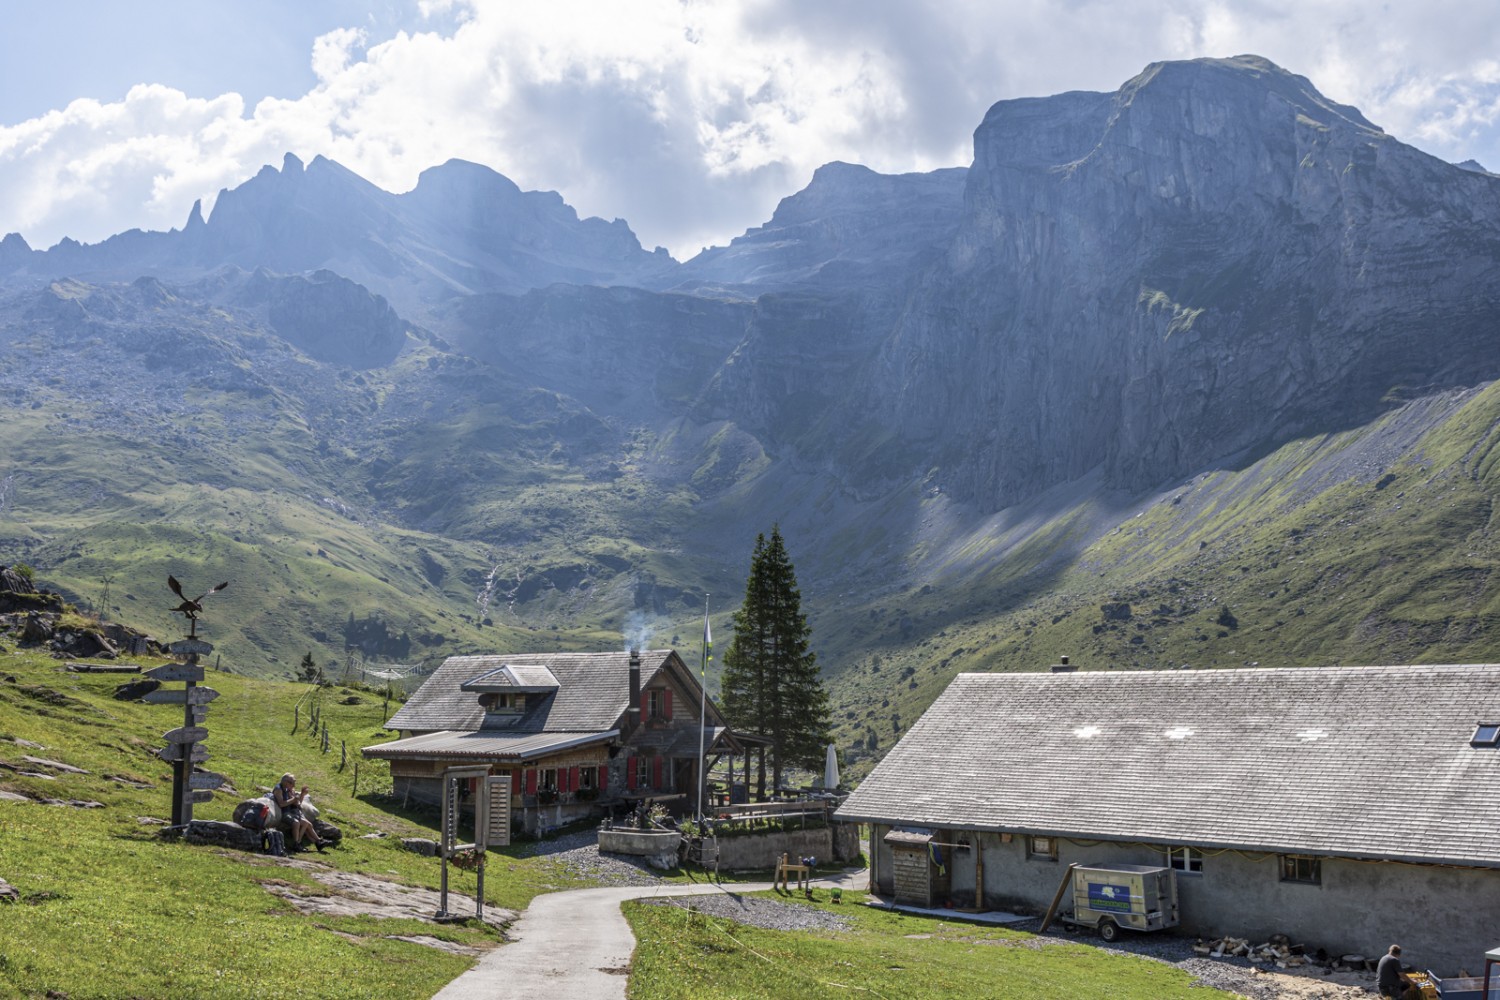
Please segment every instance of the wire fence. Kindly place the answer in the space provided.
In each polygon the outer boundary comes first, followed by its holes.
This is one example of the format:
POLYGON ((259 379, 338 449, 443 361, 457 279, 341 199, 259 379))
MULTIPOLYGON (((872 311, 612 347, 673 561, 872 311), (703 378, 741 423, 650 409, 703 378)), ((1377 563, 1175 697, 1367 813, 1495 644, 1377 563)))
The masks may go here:
MULTIPOLYGON (((294 704, 291 732, 315 742, 322 754, 339 753, 339 761, 335 771, 351 776, 351 794, 393 794, 393 785, 388 761, 363 759, 358 751, 364 739, 356 738, 351 749, 350 731, 357 726, 362 730, 367 726, 348 718, 336 718, 335 723, 345 732, 335 733, 324 711, 335 685, 316 680, 294 704)), ((356 698, 361 694, 374 694, 381 699, 381 724, 385 723, 404 698, 405 691, 390 681, 379 688, 372 689, 357 681, 342 688, 345 693, 356 698)))

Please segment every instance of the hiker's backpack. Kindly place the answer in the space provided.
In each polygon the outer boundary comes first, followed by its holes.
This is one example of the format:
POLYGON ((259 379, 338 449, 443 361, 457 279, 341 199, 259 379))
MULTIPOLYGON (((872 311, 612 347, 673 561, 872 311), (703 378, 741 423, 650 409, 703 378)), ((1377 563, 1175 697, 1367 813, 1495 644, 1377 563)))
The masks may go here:
POLYGON ((279 829, 271 829, 264 832, 263 839, 264 853, 282 858, 286 855, 284 835, 279 829))
POLYGON ((248 830, 261 831, 265 829, 268 807, 263 804, 255 804, 245 813, 240 822, 241 826, 248 830))

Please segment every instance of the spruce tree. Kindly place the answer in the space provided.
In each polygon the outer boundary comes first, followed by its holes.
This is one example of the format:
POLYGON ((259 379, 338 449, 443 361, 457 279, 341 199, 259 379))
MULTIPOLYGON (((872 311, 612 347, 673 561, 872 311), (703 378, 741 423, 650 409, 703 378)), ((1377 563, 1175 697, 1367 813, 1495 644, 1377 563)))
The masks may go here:
MULTIPOLYGON (((815 654, 809 650, 810 631, 800 607, 800 591, 777 525, 768 541, 763 534, 757 537, 743 604, 733 615, 734 635, 725 656, 722 683, 724 712, 733 726, 772 738, 772 789, 780 789, 784 766, 795 765, 815 769, 822 765, 831 725, 828 697, 819 677, 815 654)), ((761 758, 757 794, 763 798, 766 790, 765 759, 761 758)))

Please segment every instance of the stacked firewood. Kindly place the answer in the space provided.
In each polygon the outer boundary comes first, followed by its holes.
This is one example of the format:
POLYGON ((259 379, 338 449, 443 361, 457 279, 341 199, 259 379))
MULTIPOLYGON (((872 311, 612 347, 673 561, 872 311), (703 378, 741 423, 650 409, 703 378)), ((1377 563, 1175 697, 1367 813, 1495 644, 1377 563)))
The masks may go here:
POLYGON ((1211 940, 1199 938, 1194 946, 1195 953, 1213 958, 1236 957, 1245 958, 1254 963, 1271 964, 1280 969, 1293 968, 1308 965, 1308 960, 1304 953, 1304 946, 1292 943, 1286 935, 1278 934, 1259 944, 1252 944, 1249 939, 1227 936, 1211 940))

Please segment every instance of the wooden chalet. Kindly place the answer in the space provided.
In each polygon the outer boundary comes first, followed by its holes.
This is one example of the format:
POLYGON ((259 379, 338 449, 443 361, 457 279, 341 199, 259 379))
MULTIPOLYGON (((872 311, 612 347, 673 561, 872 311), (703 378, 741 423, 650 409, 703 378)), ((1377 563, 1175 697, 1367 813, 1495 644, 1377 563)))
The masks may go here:
POLYGON ((454 656, 447 659, 386 724, 402 737, 361 750, 365 757, 390 761, 395 794, 410 800, 438 804, 442 772, 448 767, 488 765, 492 775, 510 774, 513 822, 529 832, 545 831, 591 814, 624 811, 645 800, 662 803, 680 814, 695 809, 700 772, 700 743, 705 763, 746 751, 711 700, 706 701, 700 726, 702 687, 673 649, 607 653, 570 653, 454 656))

